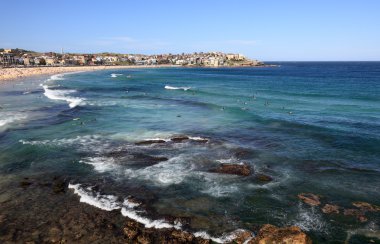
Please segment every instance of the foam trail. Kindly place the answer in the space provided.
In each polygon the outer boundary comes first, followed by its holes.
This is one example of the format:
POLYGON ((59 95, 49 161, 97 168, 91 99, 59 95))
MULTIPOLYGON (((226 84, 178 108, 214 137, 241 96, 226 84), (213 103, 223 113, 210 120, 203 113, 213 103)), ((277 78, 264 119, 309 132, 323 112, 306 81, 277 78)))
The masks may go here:
POLYGON ((116 209, 120 209, 120 205, 117 200, 117 197, 116 197, 112 195, 101 195, 98 193, 94 194, 90 194, 90 192, 91 188, 87 189, 90 191, 87 191, 79 186, 81 185, 79 184, 69 184, 68 187, 69 189, 73 189, 75 194, 79 195, 80 197, 80 202, 83 202, 96 207, 107 211, 111 211, 116 209))
POLYGON ((110 75, 112 76, 110 77, 115 78, 122 75, 123 74, 116 74, 114 73, 110 75))
MULTIPOLYGON (((80 196, 80 202, 86 203, 93 206, 107 211, 120 210, 122 215, 129 218, 134 220, 142 224, 147 228, 154 228, 158 229, 169 228, 173 228, 178 230, 182 230, 182 225, 180 222, 176 222, 173 224, 169 223, 163 219, 153 220, 138 214, 142 210, 135 210, 140 204, 130 201, 126 198, 122 203, 116 196, 110 195, 102 195, 96 192, 92 192, 92 187, 88 187, 84 188, 79 184, 73 184, 69 183, 68 188, 74 190, 74 193, 80 196)), ((208 233, 203 231, 195 232, 194 236, 212 240, 213 241, 219 243, 224 243, 233 241, 237 236, 241 232, 246 230, 239 229, 232 232, 224 235, 220 237, 211 237, 208 233)))
POLYGON ((167 85, 166 84, 165 89, 172 90, 182 90, 186 91, 192 88, 190 87, 176 87, 167 85))
POLYGON ((84 104, 84 100, 81 98, 66 96, 69 94, 76 92, 76 90, 57 90, 59 89, 53 90, 48 87, 50 86, 45 85, 41 86, 44 88, 44 95, 50 99, 55 100, 62 100, 68 102, 70 108, 73 108, 79 105, 83 105, 84 104))
POLYGON ((0 132, 7 129, 10 126, 12 126, 12 124, 16 124, 22 122, 26 120, 28 116, 26 114, 22 113, 9 112, 5 112, 1 113, 0 111, 0 132))

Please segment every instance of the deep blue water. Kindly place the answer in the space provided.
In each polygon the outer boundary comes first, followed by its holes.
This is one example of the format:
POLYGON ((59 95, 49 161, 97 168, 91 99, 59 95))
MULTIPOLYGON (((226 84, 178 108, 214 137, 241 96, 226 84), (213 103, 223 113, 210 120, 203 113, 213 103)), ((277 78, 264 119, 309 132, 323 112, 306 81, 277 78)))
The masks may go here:
MULTIPOLYGON (((358 229, 378 229, 380 219, 377 213, 366 213, 368 221, 361 223, 351 216, 324 214, 319 207, 311 207, 298 200, 297 195, 304 192, 322 195, 322 206, 326 203, 339 205, 343 208, 352 208, 353 201, 363 201, 380 206, 380 62, 284 62, 278 67, 246 68, 171 68, 112 70, 33 78, 2 84, 0 88, 0 171, 1 175, 34 174, 53 172, 69 176, 82 195, 99 193, 125 198, 131 195, 150 204, 144 215, 156 220, 165 215, 185 216, 193 218, 190 227, 193 231, 205 231, 216 237, 240 228, 249 229, 266 222, 281 226, 297 225, 310 234, 315 241, 329 242, 346 240, 348 233, 358 229), (248 163, 255 172, 247 177, 211 173, 220 163, 248 163), (206 144, 193 139, 180 143, 163 143, 143 146, 134 143, 148 139, 168 139, 179 135, 209 139, 206 144), (259 173, 272 176, 273 181, 267 183, 256 180, 259 173), (167 161, 157 162, 150 157, 167 157, 167 161), (85 190, 86 186, 97 186, 96 190, 85 190)), ((111 204, 107 197, 104 204, 111 204)))

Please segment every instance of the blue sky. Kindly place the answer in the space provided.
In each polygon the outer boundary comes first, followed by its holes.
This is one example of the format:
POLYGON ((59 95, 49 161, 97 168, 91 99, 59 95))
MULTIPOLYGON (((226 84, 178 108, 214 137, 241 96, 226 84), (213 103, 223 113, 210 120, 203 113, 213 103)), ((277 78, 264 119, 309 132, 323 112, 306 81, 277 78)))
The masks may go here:
POLYGON ((201 51, 218 51, 243 53, 249 57, 264 60, 380 60, 380 0, 347 0, 343 1, 311 0, 237 0, 233 1, 221 0, 191 0, 163 1, 152 0, 132 1, 68 0, 62 1, 20 0, 1 0, 2 11, 0 25, 0 47, 22 48, 40 51, 60 51, 62 46, 66 52, 86 52, 91 53, 105 51, 127 53, 175 53, 201 51))

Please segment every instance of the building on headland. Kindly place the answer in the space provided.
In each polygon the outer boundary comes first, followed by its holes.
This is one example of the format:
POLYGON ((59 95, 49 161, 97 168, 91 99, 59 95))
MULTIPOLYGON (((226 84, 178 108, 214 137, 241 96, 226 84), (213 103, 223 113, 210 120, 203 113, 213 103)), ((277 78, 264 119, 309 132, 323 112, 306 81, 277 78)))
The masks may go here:
POLYGON ((226 54, 222 52, 201 52, 174 54, 170 53, 164 54, 147 55, 141 54, 116 54, 112 53, 84 54, 77 54, 63 53, 62 49, 60 53, 51 52, 45 53, 40 53, 22 50, 23 49, 0 49, 0 66, 15 66, 19 65, 28 66, 40 65, 55 66, 96 65, 160 65, 197 66, 213 67, 236 66, 260 66, 264 64, 257 60, 250 60, 241 54, 231 53, 226 54))

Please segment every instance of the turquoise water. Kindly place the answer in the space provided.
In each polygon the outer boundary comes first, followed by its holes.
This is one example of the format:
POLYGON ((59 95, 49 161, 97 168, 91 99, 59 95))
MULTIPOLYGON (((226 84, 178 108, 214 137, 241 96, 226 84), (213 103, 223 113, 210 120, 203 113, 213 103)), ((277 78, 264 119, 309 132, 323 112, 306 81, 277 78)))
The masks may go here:
MULTIPOLYGON (((280 63, 281 67, 241 68, 170 68, 113 70, 77 73, 28 79, 2 84, 0 90, 0 171, 2 175, 36 175, 46 173, 57 173, 70 178, 71 188, 75 188, 84 200, 105 209, 121 205, 122 199, 133 196, 147 204, 138 216, 160 221, 166 215, 191 217, 191 224, 183 228, 197 232, 204 231, 213 236, 219 236, 240 228, 251 229, 264 223, 279 225, 298 225, 318 242, 341 242, 347 239, 347 233, 360 229, 378 229, 380 219, 377 213, 367 213, 368 222, 362 223, 351 216, 324 214, 319 207, 311 207, 299 201, 296 195, 305 192, 321 195, 323 203, 335 204, 350 209, 353 201, 364 201, 380 206, 380 62, 357 62, 301 63, 280 63), (223 162, 249 164, 254 170, 253 176, 243 177, 209 172, 223 162), (194 139, 179 143, 170 143, 170 137, 186 135, 194 139), (147 145, 134 144, 148 139, 164 139, 166 143, 147 145), (264 183, 257 180, 256 175, 262 173, 272 177, 273 181, 264 183), (169 160, 158 162, 153 157, 164 157, 169 160), (208 139, 207 143, 199 142, 200 138, 208 139)), ((125 208, 124 215, 129 216, 136 208, 125 208)))

